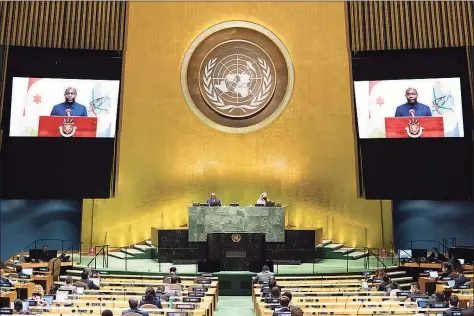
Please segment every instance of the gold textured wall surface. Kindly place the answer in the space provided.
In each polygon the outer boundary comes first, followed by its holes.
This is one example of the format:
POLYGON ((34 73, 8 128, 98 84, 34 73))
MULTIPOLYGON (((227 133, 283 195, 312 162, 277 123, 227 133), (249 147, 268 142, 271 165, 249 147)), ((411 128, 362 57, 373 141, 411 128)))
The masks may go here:
POLYGON ((126 2, 119 1, 0 1, 0 45, 65 48, 74 48, 104 50, 122 50, 124 45, 124 39, 126 8, 126 2))
POLYGON ((356 156, 351 99, 350 63, 346 22, 347 11, 344 3, 330 2, 295 3, 247 2, 177 2, 173 3, 145 2, 129 3, 121 120, 120 146, 118 156, 118 179, 116 197, 109 200, 84 201, 83 234, 84 246, 101 244, 105 241, 112 246, 122 246, 150 238, 151 227, 170 228, 181 227, 187 225, 187 206, 193 201, 205 201, 210 192, 215 192, 226 204, 237 201, 245 205, 255 203, 260 193, 266 190, 271 200, 280 201, 288 206, 288 224, 293 227, 315 228, 322 227, 324 236, 349 245, 380 247, 383 239, 387 248, 392 241, 390 203, 357 199, 356 156), (180 87, 180 66, 187 48, 198 35, 210 26, 227 20, 244 20, 260 24, 274 32, 286 45, 293 61, 295 72, 295 87, 289 104, 279 118, 263 129, 247 134, 230 134, 210 128, 196 117, 186 103, 180 87), (389 222, 384 225, 385 236, 382 237, 381 213, 389 222))
POLYGON ((348 6, 350 45, 352 51, 435 48, 466 46, 474 45, 474 2, 470 1, 349 1, 348 6))

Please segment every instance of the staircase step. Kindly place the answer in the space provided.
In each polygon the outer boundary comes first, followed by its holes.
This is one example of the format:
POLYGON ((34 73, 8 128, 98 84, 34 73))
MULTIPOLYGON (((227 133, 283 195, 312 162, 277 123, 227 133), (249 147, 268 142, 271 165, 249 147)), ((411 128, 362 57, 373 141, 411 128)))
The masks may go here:
POLYGON ((125 259, 127 256, 127 259, 130 259, 131 257, 131 255, 129 255, 123 252, 110 252, 109 255, 111 257, 122 259, 125 259))
MULTIPOLYGON (((394 277, 399 277, 404 276, 406 275, 406 271, 401 270, 397 271, 387 272, 387 276, 388 274, 391 278, 394 277)), ((390 268, 395 268, 393 267, 387 267, 386 270, 388 270, 390 268)))
POLYGON ((341 244, 331 244, 324 246, 325 249, 333 251, 339 249, 340 249, 345 246, 341 244))
POLYGON ((144 253, 143 252, 139 250, 131 248, 121 248, 121 252, 123 253, 127 253, 127 254, 132 256, 140 254, 144 253))
POLYGON ((352 252, 344 256, 350 257, 348 258, 352 259, 358 259, 363 258, 367 256, 367 253, 365 252, 359 252, 356 251, 352 252))
POLYGON ((143 252, 147 251, 151 251, 152 249, 156 249, 155 248, 154 246, 146 245, 134 245, 134 249, 136 249, 143 252))
POLYGON ((145 243, 146 245, 153 246, 152 241, 150 240, 146 240, 145 243))
POLYGON ((335 250, 332 252, 337 253, 348 254, 355 251, 355 248, 346 247, 342 247, 340 248, 335 250))

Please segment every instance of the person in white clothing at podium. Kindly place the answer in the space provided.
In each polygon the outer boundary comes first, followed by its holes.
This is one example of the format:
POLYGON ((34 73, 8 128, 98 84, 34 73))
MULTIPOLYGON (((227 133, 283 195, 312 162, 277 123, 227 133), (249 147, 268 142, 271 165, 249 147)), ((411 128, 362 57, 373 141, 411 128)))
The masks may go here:
POLYGON ((264 192, 259 196, 261 197, 257 200, 257 204, 261 204, 266 205, 268 198, 267 199, 267 194, 268 193, 264 192))

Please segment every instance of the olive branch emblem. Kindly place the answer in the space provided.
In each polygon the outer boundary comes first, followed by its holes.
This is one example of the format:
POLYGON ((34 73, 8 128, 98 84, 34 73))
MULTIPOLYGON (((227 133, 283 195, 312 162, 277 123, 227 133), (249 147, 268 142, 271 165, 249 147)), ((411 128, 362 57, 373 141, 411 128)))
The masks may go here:
POLYGON ((217 58, 211 59, 204 68, 203 83, 205 94, 213 105, 220 110, 229 110, 229 113, 236 109, 238 109, 246 113, 246 110, 256 110, 266 100, 270 93, 272 84, 272 77, 269 65, 267 63, 264 59, 258 57, 258 64, 262 71, 263 75, 263 87, 251 100, 249 104, 237 105, 225 104, 224 101, 216 91, 212 79, 212 73, 216 65, 217 58))

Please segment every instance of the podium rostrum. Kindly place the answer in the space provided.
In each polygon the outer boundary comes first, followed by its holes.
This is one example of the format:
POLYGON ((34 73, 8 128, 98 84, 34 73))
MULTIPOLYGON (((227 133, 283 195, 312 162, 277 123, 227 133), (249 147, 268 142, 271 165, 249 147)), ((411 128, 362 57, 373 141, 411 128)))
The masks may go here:
POLYGON ((38 136, 43 137, 88 137, 95 138, 97 131, 97 117, 90 117, 58 116, 40 116, 39 121, 38 136))
POLYGON ((385 118, 385 124, 386 138, 417 138, 440 137, 444 137, 444 126, 443 117, 415 117, 389 117, 385 118))
POLYGON ((207 206, 190 206, 188 210, 188 218, 189 242, 206 242, 208 233, 264 233, 267 242, 285 242, 285 207, 279 207, 230 206, 213 207, 207 206))
POLYGON ((221 271, 260 271, 265 261, 265 234, 261 233, 209 233, 207 236, 207 260, 210 262, 218 262, 221 271))

